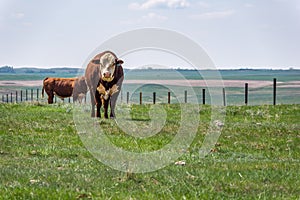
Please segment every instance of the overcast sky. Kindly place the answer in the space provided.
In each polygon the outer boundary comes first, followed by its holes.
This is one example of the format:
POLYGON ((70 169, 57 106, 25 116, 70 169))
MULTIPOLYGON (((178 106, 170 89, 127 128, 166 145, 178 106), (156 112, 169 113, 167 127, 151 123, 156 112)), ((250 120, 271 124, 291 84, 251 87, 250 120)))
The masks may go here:
MULTIPOLYGON (((97 0, 54 0, 50 1, 34 0, 0 0, 0 66, 7 65, 16 67, 21 66, 37 66, 41 67, 74 66, 81 67, 90 53, 102 43, 110 38, 123 32, 146 27, 153 27, 173 30, 185 35, 200 45, 210 57, 219 69, 226 68, 295 68, 300 69, 300 0, 199 0, 110 0, 103 1, 97 0)), ((134 63, 124 59, 126 67, 130 67, 134 63)), ((131 56, 130 59, 140 59, 140 56, 131 56)), ((158 60, 152 63, 161 64, 158 60)))

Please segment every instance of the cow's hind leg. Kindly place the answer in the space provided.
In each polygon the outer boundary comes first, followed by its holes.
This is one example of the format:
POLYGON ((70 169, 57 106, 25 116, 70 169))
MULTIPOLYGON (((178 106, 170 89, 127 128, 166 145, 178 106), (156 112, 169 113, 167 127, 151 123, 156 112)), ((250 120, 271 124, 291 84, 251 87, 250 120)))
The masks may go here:
POLYGON ((49 92, 51 93, 47 93, 48 97, 48 104, 53 104, 53 100, 54 96, 53 92, 49 92))
POLYGON ((97 94, 96 89, 93 89, 96 87, 90 86, 89 85, 90 91, 91 105, 92 109, 91 110, 91 117, 95 117, 95 111, 96 99, 95 95, 97 94))
POLYGON ((97 105, 96 117, 101 118, 101 103, 97 103, 97 104, 96 107, 97 105))
POLYGON ((110 113, 110 118, 115 118, 115 109, 116 103, 119 93, 120 92, 116 93, 115 94, 111 96, 110 107, 111 108, 110 113))

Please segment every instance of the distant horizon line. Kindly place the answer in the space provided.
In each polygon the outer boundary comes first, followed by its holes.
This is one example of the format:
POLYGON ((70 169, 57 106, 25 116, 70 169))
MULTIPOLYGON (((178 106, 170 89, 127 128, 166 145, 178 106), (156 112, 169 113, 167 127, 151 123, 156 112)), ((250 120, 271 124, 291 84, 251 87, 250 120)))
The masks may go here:
MULTIPOLYGON (((293 66, 287 67, 283 67, 279 68, 275 67, 252 67, 247 66, 243 67, 216 67, 216 69, 207 68, 199 69, 202 70, 300 70, 300 67, 293 66)), ((6 65, 2 65, 0 68, 7 66, 8 67, 12 67, 15 69, 29 68, 42 69, 46 69, 65 68, 73 68, 80 69, 83 67, 77 66, 43 66, 45 67, 37 66, 31 66, 27 65, 17 66, 6 65)), ((130 70, 134 69, 138 70, 157 69, 164 69, 183 70, 197 70, 196 68, 176 67, 167 67, 163 68, 149 67, 150 66, 146 67, 124 67, 122 68, 130 70)))

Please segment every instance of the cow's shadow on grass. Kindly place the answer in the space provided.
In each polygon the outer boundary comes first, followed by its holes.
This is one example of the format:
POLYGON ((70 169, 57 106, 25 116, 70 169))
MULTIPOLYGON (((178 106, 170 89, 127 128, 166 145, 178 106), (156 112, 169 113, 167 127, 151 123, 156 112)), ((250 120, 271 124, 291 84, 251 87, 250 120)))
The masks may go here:
POLYGON ((138 118, 132 117, 134 118, 125 118, 125 120, 131 121, 135 121, 148 122, 152 120, 149 118, 138 118))

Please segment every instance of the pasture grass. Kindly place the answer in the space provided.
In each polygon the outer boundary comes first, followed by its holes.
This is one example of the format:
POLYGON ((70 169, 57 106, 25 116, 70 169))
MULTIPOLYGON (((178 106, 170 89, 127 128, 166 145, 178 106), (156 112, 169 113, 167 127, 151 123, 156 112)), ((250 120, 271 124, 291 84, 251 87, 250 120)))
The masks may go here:
MULTIPOLYGON (((299 199, 300 171, 300 105, 256 106, 228 106, 226 110, 226 120, 220 138, 209 154, 204 158, 199 158, 199 151, 206 131, 209 129, 211 106, 200 106, 200 125, 196 136, 192 144, 178 160, 184 160, 187 165, 181 166, 172 164, 154 172, 136 174, 117 171, 103 164, 93 157, 84 146, 76 131, 73 119, 73 108, 71 104, 57 104, 49 105, 37 103, 0 104, 0 199, 168 199, 299 199)), ((113 120, 96 120, 103 127, 111 130, 109 137, 115 144, 132 151, 146 151, 159 148, 171 140, 178 125, 180 107, 178 103, 170 105, 161 105, 166 109, 168 116, 168 121, 161 134, 146 141, 128 136, 121 131, 113 120)), ((133 105, 131 110, 132 120, 148 121, 150 105, 133 105)))

